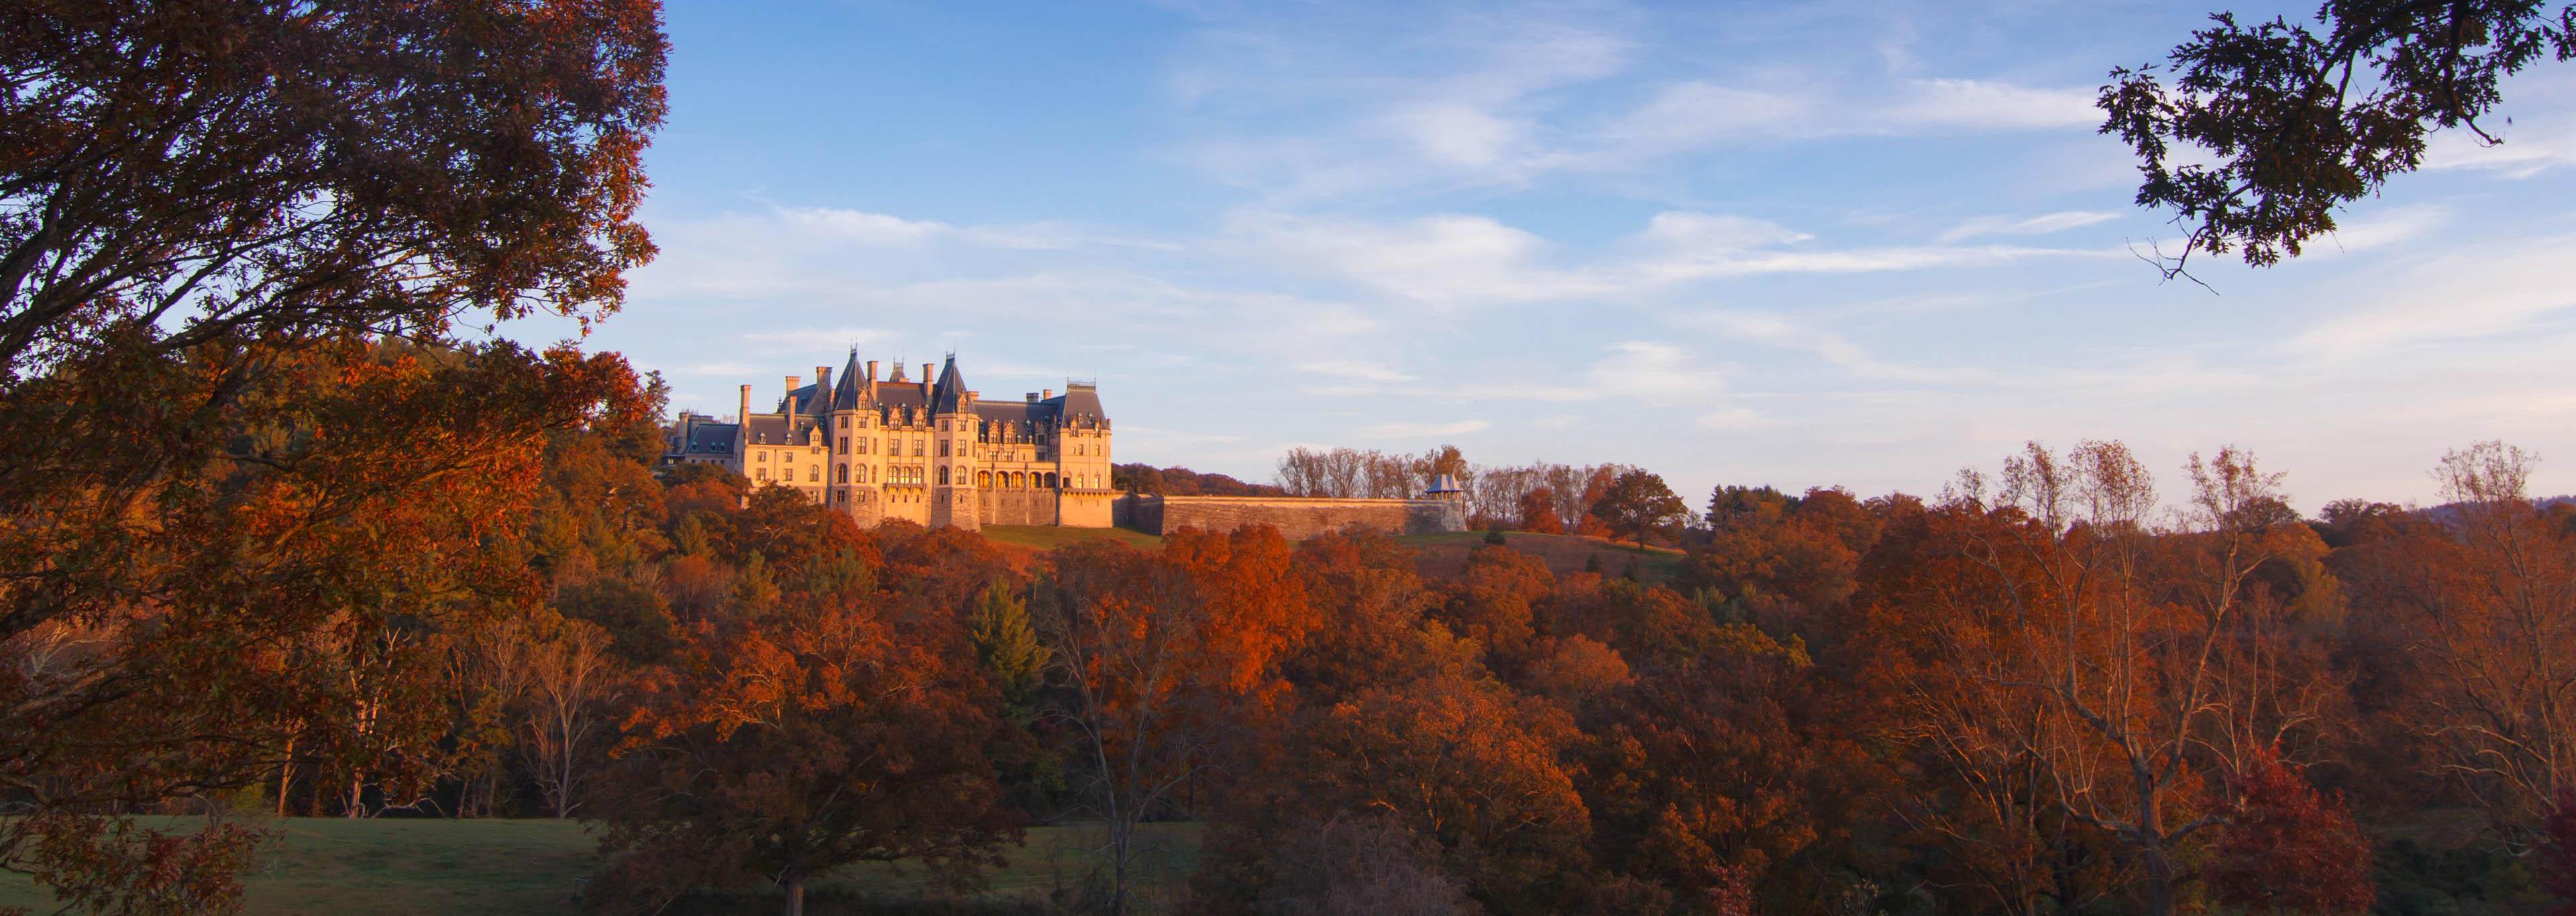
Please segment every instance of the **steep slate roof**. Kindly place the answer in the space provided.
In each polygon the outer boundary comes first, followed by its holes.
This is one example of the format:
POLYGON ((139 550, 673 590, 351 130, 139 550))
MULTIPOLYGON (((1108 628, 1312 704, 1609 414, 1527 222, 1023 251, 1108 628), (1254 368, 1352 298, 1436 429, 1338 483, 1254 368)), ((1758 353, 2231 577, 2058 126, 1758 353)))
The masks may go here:
POLYGON ((691 418, 684 432, 686 439, 682 444, 683 454, 732 453, 734 439, 739 428, 739 424, 710 422, 691 418))
POLYGON ((812 445, 812 427, 792 430, 786 419, 776 415, 755 415, 750 418, 748 445, 812 445))
POLYGON ((857 351, 853 349, 834 387, 830 410, 849 410, 856 409, 862 393, 858 376, 862 374, 862 368, 857 358, 857 351))
POLYGON ((1053 400, 1060 416, 1071 417, 1087 416, 1105 422, 1106 418, 1094 387, 1089 385, 1069 386, 1068 390, 1053 400))
POLYGON ((965 384, 957 367, 953 352, 948 357, 933 390, 933 413, 954 413, 960 409, 965 395, 965 384))

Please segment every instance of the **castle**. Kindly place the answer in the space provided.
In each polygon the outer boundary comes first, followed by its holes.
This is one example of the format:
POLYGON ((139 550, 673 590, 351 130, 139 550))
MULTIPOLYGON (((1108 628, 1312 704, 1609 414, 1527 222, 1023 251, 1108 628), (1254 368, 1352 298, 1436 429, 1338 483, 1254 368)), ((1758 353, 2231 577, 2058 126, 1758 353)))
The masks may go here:
POLYGON ((1070 383, 1061 395, 1051 390, 1027 394, 1023 400, 986 401, 967 388, 952 353, 932 381, 932 364, 922 364, 919 380, 907 380, 900 362, 881 380, 878 361, 859 362, 855 349, 836 379, 829 366, 816 366, 812 384, 786 375, 783 395, 772 412, 752 413, 752 386, 743 384, 735 423, 685 411, 667 434, 665 461, 718 464, 748 477, 755 486, 792 487, 810 499, 845 510, 862 526, 899 518, 927 526, 1046 525, 1107 528, 1112 524, 1111 429, 1093 385, 1070 383))

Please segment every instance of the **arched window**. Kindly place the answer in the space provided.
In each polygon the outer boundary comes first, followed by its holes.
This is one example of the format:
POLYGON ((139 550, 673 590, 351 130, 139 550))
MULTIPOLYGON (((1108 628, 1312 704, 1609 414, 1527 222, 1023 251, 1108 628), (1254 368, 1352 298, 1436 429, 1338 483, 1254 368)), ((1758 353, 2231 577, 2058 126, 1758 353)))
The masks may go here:
POLYGON ((992 474, 988 471, 979 471, 977 475, 977 488, 988 489, 992 487, 992 474))
POLYGON ((808 482, 819 482, 821 478, 819 466, 809 466, 809 471, 808 482))
POLYGON ((835 483, 840 484, 847 484, 850 482, 849 465, 844 463, 837 466, 835 483))
POLYGON ((1052 471, 1045 474, 1042 484, 1043 488, 1054 489, 1058 488, 1058 475, 1052 471))
POLYGON ((949 469, 945 466, 940 466, 937 470, 937 481, 938 485, 945 486, 949 484, 949 469))

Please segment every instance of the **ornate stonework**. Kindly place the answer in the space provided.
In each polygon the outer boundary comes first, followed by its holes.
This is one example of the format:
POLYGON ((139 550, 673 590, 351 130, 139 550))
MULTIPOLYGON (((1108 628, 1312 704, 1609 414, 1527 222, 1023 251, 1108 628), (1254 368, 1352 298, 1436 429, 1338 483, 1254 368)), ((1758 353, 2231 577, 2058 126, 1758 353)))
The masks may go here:
POLYGON ((830 366, 817 366, 812 384, 786 375, 783 395, 771 413, 751 412, 751 386, 744 384, 735 423, 686 412, 668 432, 666 461, 720 464, 748 476, 755 486, 790 486, 811 499, 847 510, 862 526, 901 518, 930 526, 980 527, 985 524, 1109 527, 1112 515, 1110 426, 1093 385, 1070 383, 1061 395, 1049 389, 1015 401, 985 401, 966 387, 953 354, 932 381, 933 364, 922 364, 919 380, 908 380, 900 363, 881 379, 877 361, 859 362, 854 351, 836 381, 830 366))

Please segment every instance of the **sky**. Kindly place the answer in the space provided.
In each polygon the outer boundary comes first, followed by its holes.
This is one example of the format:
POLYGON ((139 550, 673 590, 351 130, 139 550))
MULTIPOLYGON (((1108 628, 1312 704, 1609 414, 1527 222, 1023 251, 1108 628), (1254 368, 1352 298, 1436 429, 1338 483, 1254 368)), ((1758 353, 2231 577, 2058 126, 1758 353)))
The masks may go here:
MULTIPOLYGON (((669 1, 671 116, 646 158, 654 189, 642 215, 662 254, 632 275, 626 306, 584 341, 664 374, 678 407, 730 415, 743 382, 765 410, 787 376, 847 358, 936 362, 953 350, 971 386, 993 399, 1095 378, 1116 429, 1116 458, 1269 480, 1278 454, 1297 445, 1417 451, 1452 442, 1479 464, 1631 462, 1659 472, 1696 505, 1719 483, 1933 495, 1962 467, 1992 468, 2028 441, 2124 440, 2180 500, 2186 456, 2233 444, 2253 451, 2303 512, 2341 497, 2433 502, 2431 469, 2447 450, 2499 438, 2541 454, 2534 491, 2576 493, 2576 69, 2546 64, 2508 83, 2498 148, 2439 135, 2426 169, 2353 206, 2305 256, 2266 270, 2200 258, 2197 284, 2167 281, 2135 253, 2180 238, 2167 216, 2134 208, 2135 166, 2090 105, 2109 67, 2158 61, 2219 0, 1738 3, 937 3, 669 1)), ((2243 15, 2313 11, 2237 5, 2243 15)))

